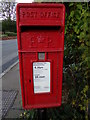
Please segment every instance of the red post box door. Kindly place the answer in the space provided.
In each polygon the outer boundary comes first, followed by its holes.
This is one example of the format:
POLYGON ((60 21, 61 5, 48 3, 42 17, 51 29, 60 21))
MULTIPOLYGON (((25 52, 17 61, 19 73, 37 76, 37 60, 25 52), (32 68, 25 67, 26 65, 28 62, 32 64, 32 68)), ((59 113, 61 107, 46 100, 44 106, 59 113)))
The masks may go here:
POLYGON ((64 40, 64 34, 65 14, 65 8, 63 4, 19 4, 17 7, 17 23, 18 43, 19 60, 20 70, 20 77, 22 93, 23 107, 27 109, 34 108, 52 107, 61 105, 62 89, 62 78, 63 60, 64 40))

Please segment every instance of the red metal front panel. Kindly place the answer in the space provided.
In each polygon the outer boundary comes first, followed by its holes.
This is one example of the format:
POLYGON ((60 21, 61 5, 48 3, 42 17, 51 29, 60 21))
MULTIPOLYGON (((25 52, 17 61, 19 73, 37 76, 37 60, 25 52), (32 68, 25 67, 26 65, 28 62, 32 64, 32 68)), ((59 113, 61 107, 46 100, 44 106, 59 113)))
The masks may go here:
POLYGON ((21 87, 22 95, 23 107, 26 109, 35 108, 52 107, 61 105, 62 89, 62 79, 63 61, 64 41, 64 35, 65 15, 65 8, 63 4, 18 4, 17 7, 17 28, 18 48, 19 55, 20 75, 21 87), (33 65, 36 61, 37 64, 41 64, 43 63, 48 64, 50 63, 49 71, 50 73, 50 91, 48 92, 41 92, 35 93, 34 82, 34 70, 33 65), (38 53, 45 53, 45 58, 42 60, 38 59, 38 53))

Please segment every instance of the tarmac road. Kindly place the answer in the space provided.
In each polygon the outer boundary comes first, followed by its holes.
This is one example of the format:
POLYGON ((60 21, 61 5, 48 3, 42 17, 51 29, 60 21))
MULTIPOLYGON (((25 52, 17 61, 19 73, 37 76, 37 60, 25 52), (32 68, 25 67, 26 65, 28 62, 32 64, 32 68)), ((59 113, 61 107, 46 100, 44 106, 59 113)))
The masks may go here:
POLYGON ((0 61, 2 61, 2 66, 0 66, 0 67, 2 67, 2 72, 4 72, 7 69, 18 60, 18 49, 17 49, 17 40, 15 39, 15 40, 3 40, 3 41, 0 41, 0 44, 2 44, 2 57, 0 57, 0 61), (2 42, 2 43, 1 43, 2 42))

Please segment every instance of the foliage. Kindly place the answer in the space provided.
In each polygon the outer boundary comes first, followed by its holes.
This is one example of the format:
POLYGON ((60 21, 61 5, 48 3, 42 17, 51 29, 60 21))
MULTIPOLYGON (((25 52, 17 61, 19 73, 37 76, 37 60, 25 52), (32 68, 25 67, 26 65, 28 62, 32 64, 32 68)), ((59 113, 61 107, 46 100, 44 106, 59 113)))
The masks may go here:
POLYGON ((3 34, 5 35, 1 34, 0 33, 0 38, 5 37, 7 37, 7 35, 3 34))
POLYGON ((72 120, 76 120, 80 119, 81 120, 88 119, 87 111, 88 99, 87 92, 89 87, 88 86, 89 75, 90 69, 89 63, 90 59, 89 55, 88 50, 90 46, 89 45, 89 10, 88 3, 68 3, 67 8, 68 6, 69 10, 66 14, 66 18, 65 33, 65 42, 64 61, 64 80, 67 86, 68 92, 68 98, 67 103, 62 105, 60 108, 52 109, 51 109, 53 112, 53 116, 51 113, 52 113, 49 109, 51 117, 50 118, 53 120, 58 119, 56 120, 62 119, 60 120, 65 120, 69 119, 72 120))
POLYGON ((12 0, 12 2, 7 1, 9 2, 6 1, 6 0, 1 0, 0 5, 1 8, 0 9, 1 9, 0 16, 3 20, 7 19, 12 20, 16 20, 16 2, 12 0))
POLYGON ((15 32, 16 34, 16 21, 7 20, 3 20, 2 23, 2 32, 5 33, 6 31, 15 32))
POLYGON ((8 1, 10 0, 5 1, 7 0, 1 0, 0 3, 0 9, 1 13, 0 11, 0 17, 2 21, 2 30, 5 35, 6 30, 7 31, 14 32, 16 32, 16 4, 15 0, 12 0, 12 2, 8 1))
POLYGON ((6 32, 6 35, 9 36, 17 36, 17 33, 11 32, 6 32))
POLYGON ((37 116, 37 111, 35 110, 27 110, 29 111, 25 110, 24 113, 23 113, 20 115, 20 119, 31 120, 37 120, 38 119, 37 116))
POLYGON ((0 19, 0 32, 2 32, 2 21, 0 19))
POLYGON ((63 72, 64 80, 65 84, 66 82, 68 93, 68 99, 66 103, 62 104, 62 106, 61 107, 48 109, 48 120, 88 120, 87 110, 88 100, 89 95, 87 94, 89 87, 89 82, 90 64, 89 50, 88 50, 90 46, 89 39, 90 38, 89 33, 90 30, 89 25, 89 7, 88 3, 66 3, 66 12, 65 31, 65 42, 64 59, 63 72))

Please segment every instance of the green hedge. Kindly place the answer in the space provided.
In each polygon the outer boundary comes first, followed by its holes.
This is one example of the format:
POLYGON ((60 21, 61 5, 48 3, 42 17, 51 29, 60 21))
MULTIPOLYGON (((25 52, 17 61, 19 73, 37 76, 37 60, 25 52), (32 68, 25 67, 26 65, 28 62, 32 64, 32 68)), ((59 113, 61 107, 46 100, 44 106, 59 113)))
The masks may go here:
POLYGON ((16 21, 12 21, 7 19, 8 20, 3 20, 2 23, 2 30, 4 34, 6 31, 15 32, 16 33, 17 32, 16 27, 16 21))
POLYGON ((8 36, 4 34, 0 34, 0 37, 6 37, 8 36))
POLYGON ((5 34, 8 36, 17 36, 17 33, 11 32, 6 32, 5 34))

